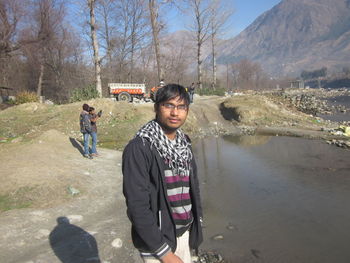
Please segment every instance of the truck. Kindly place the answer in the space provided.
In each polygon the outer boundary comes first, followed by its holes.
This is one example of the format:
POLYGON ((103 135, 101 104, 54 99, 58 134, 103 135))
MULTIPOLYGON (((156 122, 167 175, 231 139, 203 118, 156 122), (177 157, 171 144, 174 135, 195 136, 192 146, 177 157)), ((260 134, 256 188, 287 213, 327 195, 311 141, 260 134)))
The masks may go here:
POLYGON ((161 87, 152 87, 149 94, 146 93, 146 88, 145 84, 127 83, 108 83, 109 93, 111 97, 115 97, 117 101, 123 101, 132 102, 134 98, 142 99, 146 100, 149 98, 153 101, 155 101, 156 94, 157 90, 161 87))
POLYGON ((111 97, 115 97, 117 101, 123 101, 132 102, 134 98, 143 99, 147 98, 146 92, 146 88, 145 84, 127 83, 108 83, 109 93, 111 97))

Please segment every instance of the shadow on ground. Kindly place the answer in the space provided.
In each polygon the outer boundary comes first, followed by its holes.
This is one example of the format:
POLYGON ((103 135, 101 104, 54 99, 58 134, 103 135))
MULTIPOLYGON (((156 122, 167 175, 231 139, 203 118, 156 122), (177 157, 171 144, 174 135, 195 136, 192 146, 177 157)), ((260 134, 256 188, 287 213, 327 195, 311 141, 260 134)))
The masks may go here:
POLYGON ((70 137, 69 139, 74 148, 76 148, 83 156, 84 154, 84 150, 82 144, 74 138, 70 137))
POLYGON ((90 234, 81 228, 77 226, 70 223, 68 217, 57 217, 57 225, 50 234, 49 239, 51 247, 55 254, 59 259, 63 263, 101 263, 99 256, 97 243, 94 237, 90 234))

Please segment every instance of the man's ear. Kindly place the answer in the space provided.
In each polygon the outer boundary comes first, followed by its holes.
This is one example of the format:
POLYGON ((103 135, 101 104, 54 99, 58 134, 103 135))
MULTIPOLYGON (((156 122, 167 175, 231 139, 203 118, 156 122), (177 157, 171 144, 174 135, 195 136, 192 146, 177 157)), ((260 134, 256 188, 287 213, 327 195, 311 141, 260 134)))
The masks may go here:
POLYGON ((155 104, 154 105, 154 112, 157 113, 159 108, 159 105, 155 104))

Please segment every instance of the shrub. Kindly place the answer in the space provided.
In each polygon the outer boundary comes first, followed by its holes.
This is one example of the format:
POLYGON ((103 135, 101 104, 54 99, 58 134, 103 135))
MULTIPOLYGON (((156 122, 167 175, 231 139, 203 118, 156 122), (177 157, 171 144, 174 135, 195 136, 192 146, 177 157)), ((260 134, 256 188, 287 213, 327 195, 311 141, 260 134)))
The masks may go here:
POLYGON ((96 85, 89 85, 89 86, 82 88, 77 88, 73 90, 70 94, 70 102, 74 102, 87 100, 95 98, 97 98, 99 94, 98 93, 95 86, 96 85))
POLYGON ((225 89, 221 88, 211 89, 213 88, 205 88, 199 89, 200 88, 196 89, 196 93, 198 93, 200 95, 211 95, 224 96, 226 91, 225 89))
POLYGON ((34 92, 25 91, 17 93, 15 102, 17 105, 20 104, 31 102, 38 102, 38 97, 36 93, 34 92))

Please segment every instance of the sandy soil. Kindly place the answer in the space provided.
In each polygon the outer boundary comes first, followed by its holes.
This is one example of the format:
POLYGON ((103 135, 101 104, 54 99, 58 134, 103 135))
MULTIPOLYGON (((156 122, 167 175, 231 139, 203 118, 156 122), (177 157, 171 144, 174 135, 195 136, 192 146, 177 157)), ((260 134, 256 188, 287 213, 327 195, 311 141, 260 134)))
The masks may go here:
POLYGON ((1 165, 6 168, 5 179, 0 187, 15 189, 17 185, 39 187, 30 193, 34 198, 40 194, 52 197, 44 203, 39 197, 36 203, 36 209, 19 209, 3 212, 0 216, 0 248, 1 262, 38 262, 96 262, 87 260, 99 256, 102 262, 138 262, 138 257, 132 246, 129 235, 129 222, 125 214, 125 203, 122 195, 121 152, 105 149, 99 149, 101 156, 90 160, 82 157, 79 148, 79 144, 72 143, 70 138, 55 130, 49 130, 32 143, 24 144, 17 148, 16 156, 5 155, 12 149, 1 151, 1 159, 6 161, 1 165), (73 196, 69 195, 67 189, 70 185, 82 193, 73 196), (13 166, 11 174, 9 167, 14 163, 10 160, 16 160, 21 164, 17 169, 13 166), (22 180, 17 180, 18 176, 22 180))

